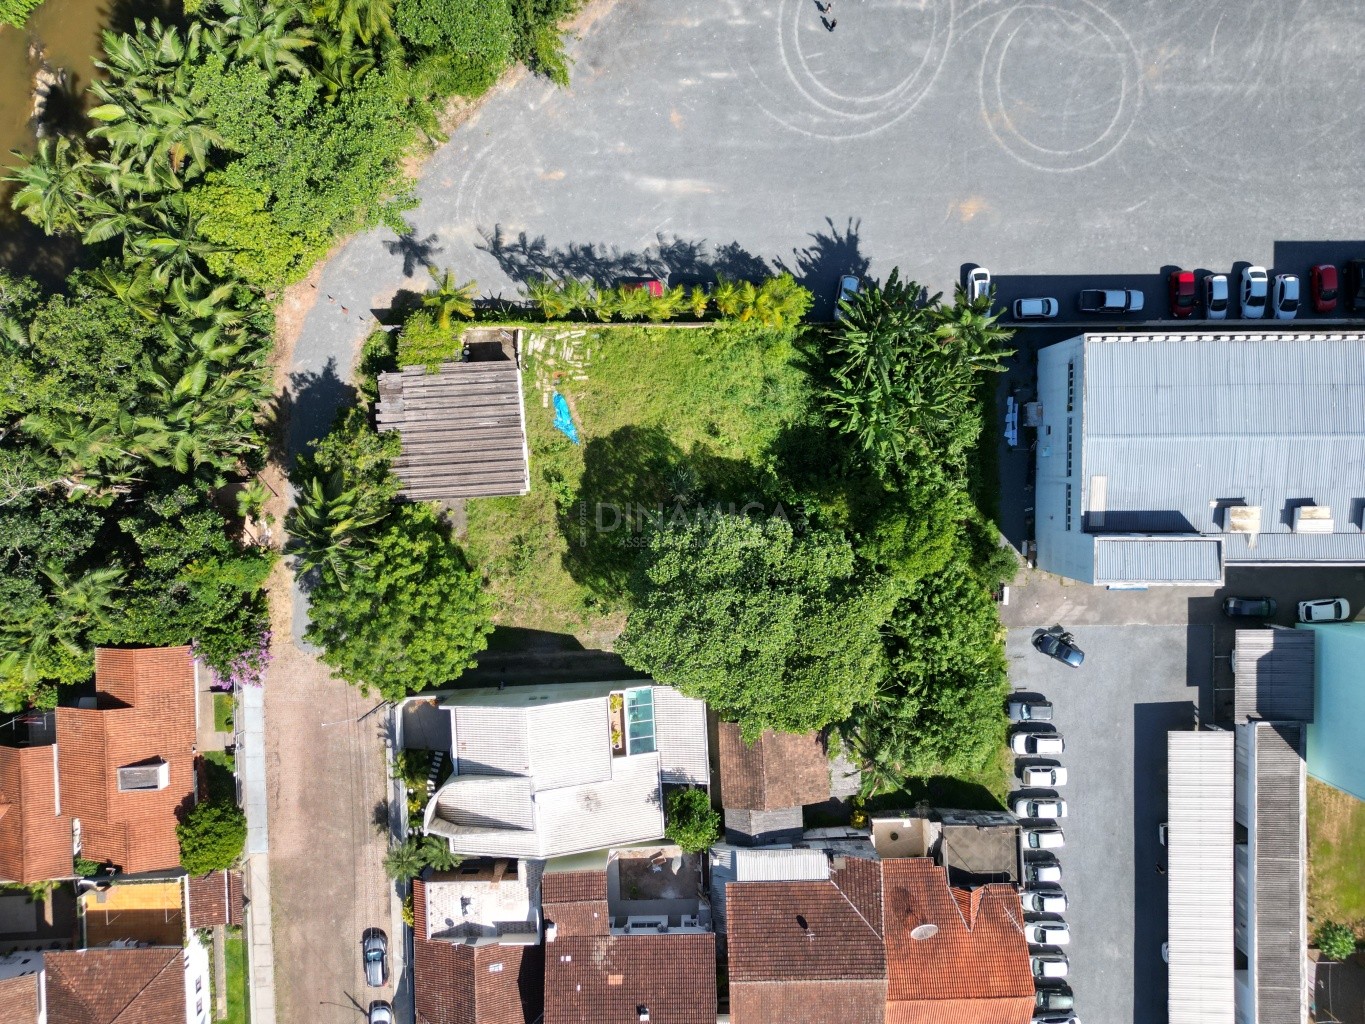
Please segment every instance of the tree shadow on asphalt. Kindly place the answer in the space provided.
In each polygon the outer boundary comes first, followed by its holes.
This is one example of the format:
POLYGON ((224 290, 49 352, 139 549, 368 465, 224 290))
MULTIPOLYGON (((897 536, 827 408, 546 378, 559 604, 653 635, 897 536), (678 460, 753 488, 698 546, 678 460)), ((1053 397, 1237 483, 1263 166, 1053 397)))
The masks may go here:
POLYGON ((438 238, 436 232, 421 238, 416 237, 415 229, 411 223, 405 222, 408 230, 395 238, 381 243, 389 254, 402 259, 404 277, 413 277, 420 268, 435 267, 434 256, 445 251, 445 247, 437 244, 438 238))
POLYGON ((844 275, 865 276, 869 268, 869 259, 861 252, 860 221, 850 217, 842 233, 831 217, 825 217, 827 230, 810 233, 811 244, 802 249, 793 249, 794 261, 789 266, 782 258, 774 261, 778 270, 788 272, 815 296, 812 318, 819 320, 832 318, 839 279, 844 275))
POLYGON ((513 239, 498 225, 491 229, 480 229, 482 240, 476 247, 492 256, 510 279, 521 283, 540 277, 556 279, 575 278, 608 285, 624 278, 658 277, 670 285, 712 284, 721 276, 732 279, 757 280, 773 274, 769 262, 743 248, 737 241, 708 246, 706 241, 656 235, 657 243, 637 252, 601 243, 573 243, 552 248, 543 235, 534 237, 522 231, 513 239))

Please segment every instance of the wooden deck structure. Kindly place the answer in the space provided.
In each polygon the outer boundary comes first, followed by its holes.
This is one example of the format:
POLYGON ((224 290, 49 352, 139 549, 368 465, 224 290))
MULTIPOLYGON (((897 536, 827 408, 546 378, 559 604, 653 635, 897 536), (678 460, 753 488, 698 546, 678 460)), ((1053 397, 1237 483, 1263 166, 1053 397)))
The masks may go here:
POLYGON ((529 468, 520 367, 514 359, 443 363, 435 373, 418 366, 380 375, 377 423, 381 431, 398 430, 403 446, 393 469, 403 483, 403 494, 414 501, 526 494, 530 489, 529 468))

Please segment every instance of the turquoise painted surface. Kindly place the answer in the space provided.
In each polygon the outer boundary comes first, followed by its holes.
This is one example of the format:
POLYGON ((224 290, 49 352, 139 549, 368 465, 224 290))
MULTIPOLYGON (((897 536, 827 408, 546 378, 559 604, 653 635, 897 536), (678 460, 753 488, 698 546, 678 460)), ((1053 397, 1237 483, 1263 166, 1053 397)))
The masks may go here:
POLYGON ((1307 767, 1310 775, 1365 801, 1365 621, 1300 627, 1314 630, 1317 638, 1314 721, 1308 728, 1307 767))

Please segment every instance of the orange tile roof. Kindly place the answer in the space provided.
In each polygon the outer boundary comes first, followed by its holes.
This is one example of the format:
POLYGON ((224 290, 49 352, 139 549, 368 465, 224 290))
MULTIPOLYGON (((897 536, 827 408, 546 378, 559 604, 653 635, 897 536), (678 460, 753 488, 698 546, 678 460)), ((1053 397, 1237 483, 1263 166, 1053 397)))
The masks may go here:
POLYGON ((82 857, 98 861, 110 860, 127 873, 168 869, 179 866, 179 846, 174 832, 178 814, 192 805, 196 788, 195 760, 196 728, 194 667, 190 647, 129 650, 100 648, 96 650, 97 708, 57 708, 56 725, 63 812, 82 821, 82 857), (162 790, 122 792, 118 789, 118 768, 161 759, 168 765, 169 784, 162 790))
POLYGON ((709 933, 671 933, 665 934, 583 936, 558 939, 545 945, 545 1001, 544 1024, 637 1024, 644 1006, 655 1024, 714 1024, 717 1012, 715 936, 709 933))
POLYGON ((819 734, 813 731, 800 734, 766 731, 751 745, 743 741, 738 724, 721 722, 718 728, 718 752, 720 771, 720 793, 723 806, 736 809, 771 810, 823 802, 830 797, 829 764, 824 744, 819 734))
POLYGON ((218 925, 241 925, 244 919, 244 906, 241 873, 237 871, 214 871, 201 876, 191 876, 186 878, 188 917, 188 927, 196 929, 218 925))
MULTIPOLYGON (((39 980, 36 969, 34 973, 0 979, 0 1008, 3 1008, 5 1024, 39 1024, 39 980)), ((60 1024, 54 1020, 53 1024, 60 1024)))
POLYGON ((596 935, 607 935, 611 927, 607 896, 606 872, 600 869, 595 871, 547 872, 541 878, 542 913, 547 930, 552 924, 557 937, 596 935))
POLYGON ((44 956, 49 1023, 54 1024, 178 1024, 186 1019, 186 995, 182 949, 178 946, 48 952, 44 956))
POLYGON ((71 821, 69 817, 57 813, 57 763, 55 746, 48 745, 19 748, 0 746, 0 880, 26 883, 73 876, 71 821))

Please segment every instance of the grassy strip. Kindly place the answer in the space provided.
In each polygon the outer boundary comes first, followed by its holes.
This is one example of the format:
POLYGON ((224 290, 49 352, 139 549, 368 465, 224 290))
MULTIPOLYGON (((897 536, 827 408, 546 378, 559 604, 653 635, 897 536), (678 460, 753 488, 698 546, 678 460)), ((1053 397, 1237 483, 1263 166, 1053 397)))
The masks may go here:
POLYGON ((214 711, 214 727, 216 731, 223 732, 233 731, 234 699, 231 694, 219 693, 213 693, 214 711))
POLYGON ((1327 921, 1337 921, 1353 928, 1359 940, 1365 937, 1365 832, 1365 802, 1310 777, 1307 802, 1309 858, 1308 915, 1312 929, 1327 921))
POLYGON ((240 929, 230 929, 224 943, 226 964, 227 1016, 223 1019, 229 1024, 248 1024, 250 1018, 248 1003, 246 953, 245 939, 240 929))

